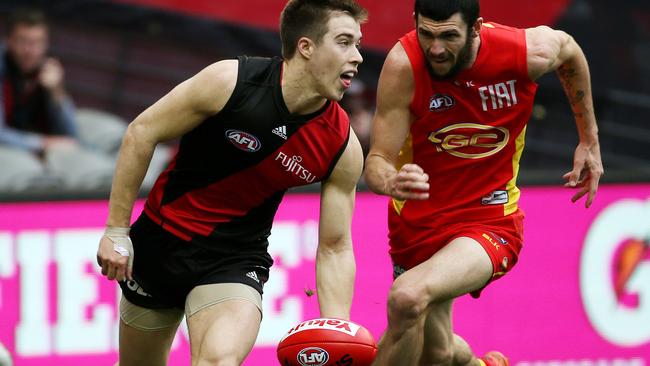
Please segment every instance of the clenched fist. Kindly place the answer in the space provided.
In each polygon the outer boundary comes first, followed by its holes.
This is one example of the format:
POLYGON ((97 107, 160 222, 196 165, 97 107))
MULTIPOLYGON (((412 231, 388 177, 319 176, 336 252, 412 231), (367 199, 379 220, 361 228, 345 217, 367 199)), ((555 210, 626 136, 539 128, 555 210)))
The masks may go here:
POLYGON ((129 228, 115 227, 107 227, 105 232, 100 241, 97 256, 97 262, 102 268, 102 275, 105 275, 110 280, 124 281, 125 279, 132 280, 132 269, 134 256, 133 247, 129 234, 129 228))
POLYGON ((410 199, 415 200, 425 200, 429 198, 429 185, 428 181, 429 177, 423 170, 421 167, 415 164, 405 164, 388 182, 388 193, 394 198, 401 200, 406 200, 410 199))

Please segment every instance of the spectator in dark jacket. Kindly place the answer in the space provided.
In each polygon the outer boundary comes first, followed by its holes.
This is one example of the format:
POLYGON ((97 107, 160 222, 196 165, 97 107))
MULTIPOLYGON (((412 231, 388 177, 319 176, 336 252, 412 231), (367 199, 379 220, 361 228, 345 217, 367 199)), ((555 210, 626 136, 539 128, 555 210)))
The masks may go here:
POLYGON ((64 87, 64 71, 60 62, 48 55, 49 41, 49 28, 43 11, 29 9, 17 9, 6 20, 6 43, 0 47, 0 192, 30 191, 34 189, 61 191, 95 190, 109 187, 115 158, 95 149, 87 144, 80 143, 79 132, 75 118, 75 108, 64 87))
MULTIPOLYGON (((101 118, 103 113, 82 112, 78 121, 75 120, 75 108, 64 87, 64 71, 60 62, 48 55, 49 39, 49 28, 44 14, 38 10, 19 9, 13 12, 7 20, 5 45, 0 45, 0 192, 30 191, 36 189, 73 192, 107 190, 110 186, 116 158, 114 151, 106 151, 101 143, 117 139, 121 142, 121 136, 126 127, 126 123, 115 122, 108 118, 101 118), (98 136, 101 141, 92 140, 90 135, 98 136)), ((155 178, 165 166, 170 153, 170 148, 162 146, 156 152, 144 185, 145 189, 150 188, 155 178)))
POLYGON ((0 78, 2 85, 0 92, 3 102, 0 111, 0 144, 35 152, 42 152, 54 145, 76 145, 77 132, 74 117, 74 105, 65 90, 63 80, 64 70, 59 61, 47 55, 49 36, 47 23, 43 13, 33 10, 18 10, 11 15, 7 23, 7 37, 0 61, 0 78))

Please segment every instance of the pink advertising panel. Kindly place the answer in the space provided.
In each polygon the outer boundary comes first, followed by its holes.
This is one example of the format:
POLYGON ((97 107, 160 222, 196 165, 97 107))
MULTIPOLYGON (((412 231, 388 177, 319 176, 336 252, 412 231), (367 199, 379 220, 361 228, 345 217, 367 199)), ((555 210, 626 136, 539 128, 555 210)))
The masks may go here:
MULTIPOLYGON (((518 264, 509 275, 489 286, 478 301, 465 296, 456 302, 454 313, 454 330, 464 337, 478 354, 496 348, 509 355, 514 366, 642 366, 650 363, 650 185, 602 186, 591 209, 569 202, 573 191, 551 188, 523 188, 521 207, 526 211, 525 245, 518 264)), ((0 340, 13 356, 15 365, 112 365, 117 359, 117 306, 119 290, 115 284, 102 278, 95 262, 95 254, 107 210, 107 202, 0 204, 0 340)), ((256 346, 245 365, 276 365, 275 346, 283 334, 299 321, 318 316, 317 297, 308 295, 315 287, 314 258, 317 242, 318 194, 287 195, 277 216, 270 247, 275 263, 264 296, 265 315, 256 346)), ((386 324, 385 305, 392 270, 386 251, 386 199, 362 192, 357 199, 353 230, 357 263, 357 279, 351 319, 365 326, 378 338, 386 324)), ((181 327, 174 344, 169 365, 190 365, 187 328, 181 327)))

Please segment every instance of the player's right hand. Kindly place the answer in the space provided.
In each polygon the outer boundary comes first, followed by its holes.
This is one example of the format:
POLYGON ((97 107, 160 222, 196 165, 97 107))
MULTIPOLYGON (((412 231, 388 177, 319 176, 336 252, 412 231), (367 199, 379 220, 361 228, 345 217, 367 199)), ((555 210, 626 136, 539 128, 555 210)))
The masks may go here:
POLYGON ((132 270, 134 255, 133 246, 129 234, 129 228, 113 227, 107 227, 105 232, 100 241, 97 256, 97 262, 102 268, 102 275, 105 275, 110 280, 124 281, 126 279, 133 280, 132 274, 132 270))
POLYGON ((425 200, 429 198, 429 185, 428 181, 429 177, 423 170, 421 167, 415 164, 405 164, 397 173, 397 174, 388 181, 388 193, 394 198, 400 200, 425 200))

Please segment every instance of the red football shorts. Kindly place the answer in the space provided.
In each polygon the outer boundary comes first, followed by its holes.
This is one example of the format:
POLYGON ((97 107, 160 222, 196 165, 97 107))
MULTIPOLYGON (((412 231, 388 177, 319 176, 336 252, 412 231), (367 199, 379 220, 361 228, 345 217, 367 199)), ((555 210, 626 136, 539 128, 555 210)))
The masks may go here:
MULTIPOLYGON (((523 244, 523 222, 524 214, 520 209, 512 214, 501 218, 485 220, 480 222, 465 222, 447 225, 441 228, 409 227, 402 225, 397 229, 391 224, 391 246, 390 253, 394 266, 394 277, 429 259, 440 249, 458 237, 468 237, 477 241, 483 248, 491 259, 493 270, 493 276, 484 287, 493 281, 501 277, 511 270, 517 262, 519 254, 523 244)), ((482 288, 471 293, 473 297, 478 297, 482 288)))

